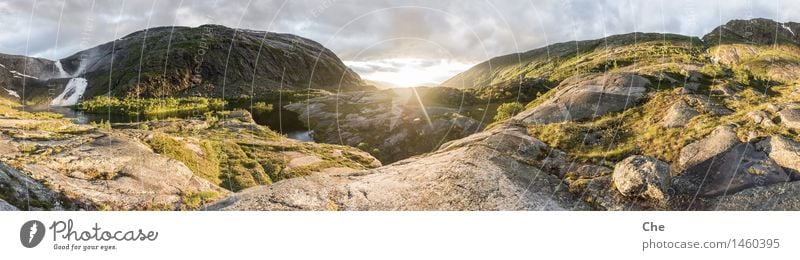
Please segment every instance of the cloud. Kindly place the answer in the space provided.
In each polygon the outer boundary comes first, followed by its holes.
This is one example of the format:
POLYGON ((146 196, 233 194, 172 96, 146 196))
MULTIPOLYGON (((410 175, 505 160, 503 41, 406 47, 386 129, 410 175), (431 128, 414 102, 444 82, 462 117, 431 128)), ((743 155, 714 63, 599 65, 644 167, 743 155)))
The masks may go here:
POLYGON ((516 1, 486 0, 442 1, 388 0, 316 0, 300 1, 278 0, 182 0, 118 0, 102 1, 88 0, 76 1, 54 0, 11 0, 0 3, 0 23, 5 27, 0 33, 0 52, 57 59, 148 27, 177 25, 194 26, 210 23, 243 28, 291 33, 315 40, 330 48, 345 61, 378 61, 402 58, 427 60, 437 63, 441 60, 474 64, 498 55, 525 51, 558 42, 589 39, 633 31, 648 32, 665 32, 700 36, 728 20, 764 17, 782 21, 800 21, 800 2, 789 0, 756 1, 752 0, 701 1, 685 0, 658 0, 652 1, 620 0, 538 0, 516 1))

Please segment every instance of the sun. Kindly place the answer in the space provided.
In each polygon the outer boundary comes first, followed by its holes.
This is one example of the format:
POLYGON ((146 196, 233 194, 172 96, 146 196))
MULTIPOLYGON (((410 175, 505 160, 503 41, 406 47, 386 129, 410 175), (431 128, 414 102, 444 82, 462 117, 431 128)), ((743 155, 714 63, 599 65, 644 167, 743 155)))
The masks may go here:
POLYGON ((460 72, 470 68, 473 64, 444 59, 408 58, 389 58, 389 59, 358 61, 345 61, 345 64, 361 75, 363 79, 376 84, 380 84, 386 87, 406 87, 429 86, 437 86, 446 80, 460 72))

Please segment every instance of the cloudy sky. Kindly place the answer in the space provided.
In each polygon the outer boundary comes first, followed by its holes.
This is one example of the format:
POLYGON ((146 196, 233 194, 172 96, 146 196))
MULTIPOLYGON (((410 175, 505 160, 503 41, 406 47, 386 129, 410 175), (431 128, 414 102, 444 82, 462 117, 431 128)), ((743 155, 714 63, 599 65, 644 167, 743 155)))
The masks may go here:
POLYGON ((716 0, 706 1, 684 0, 614 1, 583 0, 559 1, 525 0, 419 1, 341 0, 251 0, 231 1, 211 0, 187 1, 179 0, 1 0, 0 8, 0 53, 18 54, 57 59, 148 27, 177 25, 194 26, 212 23, 233 27, 291 33, 312 39, 330 48, 366 79, 404 86, 436 83, 491 57, 538 48, 551 43, 598 38, 608 35, 637 31, 646 32, 666 32, 700 36, 730 19, 769 18, 780 21, 800 21, 800 0, 716 0))

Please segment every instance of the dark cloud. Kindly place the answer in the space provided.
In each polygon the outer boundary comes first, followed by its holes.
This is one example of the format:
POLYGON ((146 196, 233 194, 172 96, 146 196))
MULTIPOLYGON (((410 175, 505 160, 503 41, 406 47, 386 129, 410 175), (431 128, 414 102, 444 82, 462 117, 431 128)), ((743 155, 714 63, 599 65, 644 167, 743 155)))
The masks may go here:
POLYGON ((219 0, 139 0, 81 1, 43 0, 37 1, 11 0, 0 3, 0 52, 52 58, 59 58, 147 27, 176 25, 191 26, 212 23, 234 27, 292 33, 315 40, 330 48, 346 60, 374 60, 401 57, 449 59, 472 64, 498 55, 528 50, 557 42, 595 38, 634 31, 678 33, 699 36, 728 20, 764 17, 783 21, 800 21, 800 1, 777 1, 728 0, 724 1, 661 0, 657 1, 598 1, 594 0, 550 1, 531 0, 527 1, 409 1, 325 0, 306 1, 256 0, 223 1, 219 0))

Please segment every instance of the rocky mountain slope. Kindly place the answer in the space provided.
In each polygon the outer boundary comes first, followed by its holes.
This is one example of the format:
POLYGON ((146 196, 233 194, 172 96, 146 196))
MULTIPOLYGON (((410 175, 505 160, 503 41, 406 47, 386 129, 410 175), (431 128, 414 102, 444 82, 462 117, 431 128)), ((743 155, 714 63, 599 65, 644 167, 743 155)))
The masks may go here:
MULTIPOLYGON (((55 62, 39 59, 30 59, 27 71, 32 80, 28 88, 34 90, 25 99, 33 103, 47 103, 61 92, 69 92, 68 79, 57 80, 53 78, 83 78, 87 81, 82 93, 78 93, 82 99, 108 94, 118 97, 137 97, 198 96, 236 98, 243 96, 265 97, 277 89, 292 90, 320 89, 338 91, 372 89, 358 75, 345 66, 335 54, 318 43, 295 35, 229 28, 216 25, 204 25, 196 28, 182 27, 158 27, 132 33, 119 39, 79 52, 55 62), (54 90, 44 90, 46 85, 54 90)), ((6 88, 21 92, 21 84, 12 81, 6 88)), ((11 63, 21 72, 19 62, 11 63)))
POLYGON ((420 210, 572 209, 617 210, 800 210, 800 164, 800 97, 796 53, 797 47, 783 31, 776 36, 775 30, 793 25, 754 19, 751 33, 730 24, 717 29, 703 39, 714 38, 713 33, 722 33, 724 38, 748 40, 710 43, 694 37, 637 33, 609 37, 605 39, 559 44, 525 53, 521 63, 517 55, 494 58, 490 69, 487 62, 457 76, 446 83, 465 82, 465 87, 484 87, 522 79, 537 79, 550 83, 552 89, 528 103, 523 111, 512 118, 493 125, 483 132, 444 144, 436 151, 404 160, 372 170, 340 175, 317 174, 244 190, 209 207, 224 210, 260 209, 325 210, 384 210, 405 209, 420 210), (779 43, 761 41, 770 33, 779 43), (719 48, 732 48, 734 55, 719 48))

